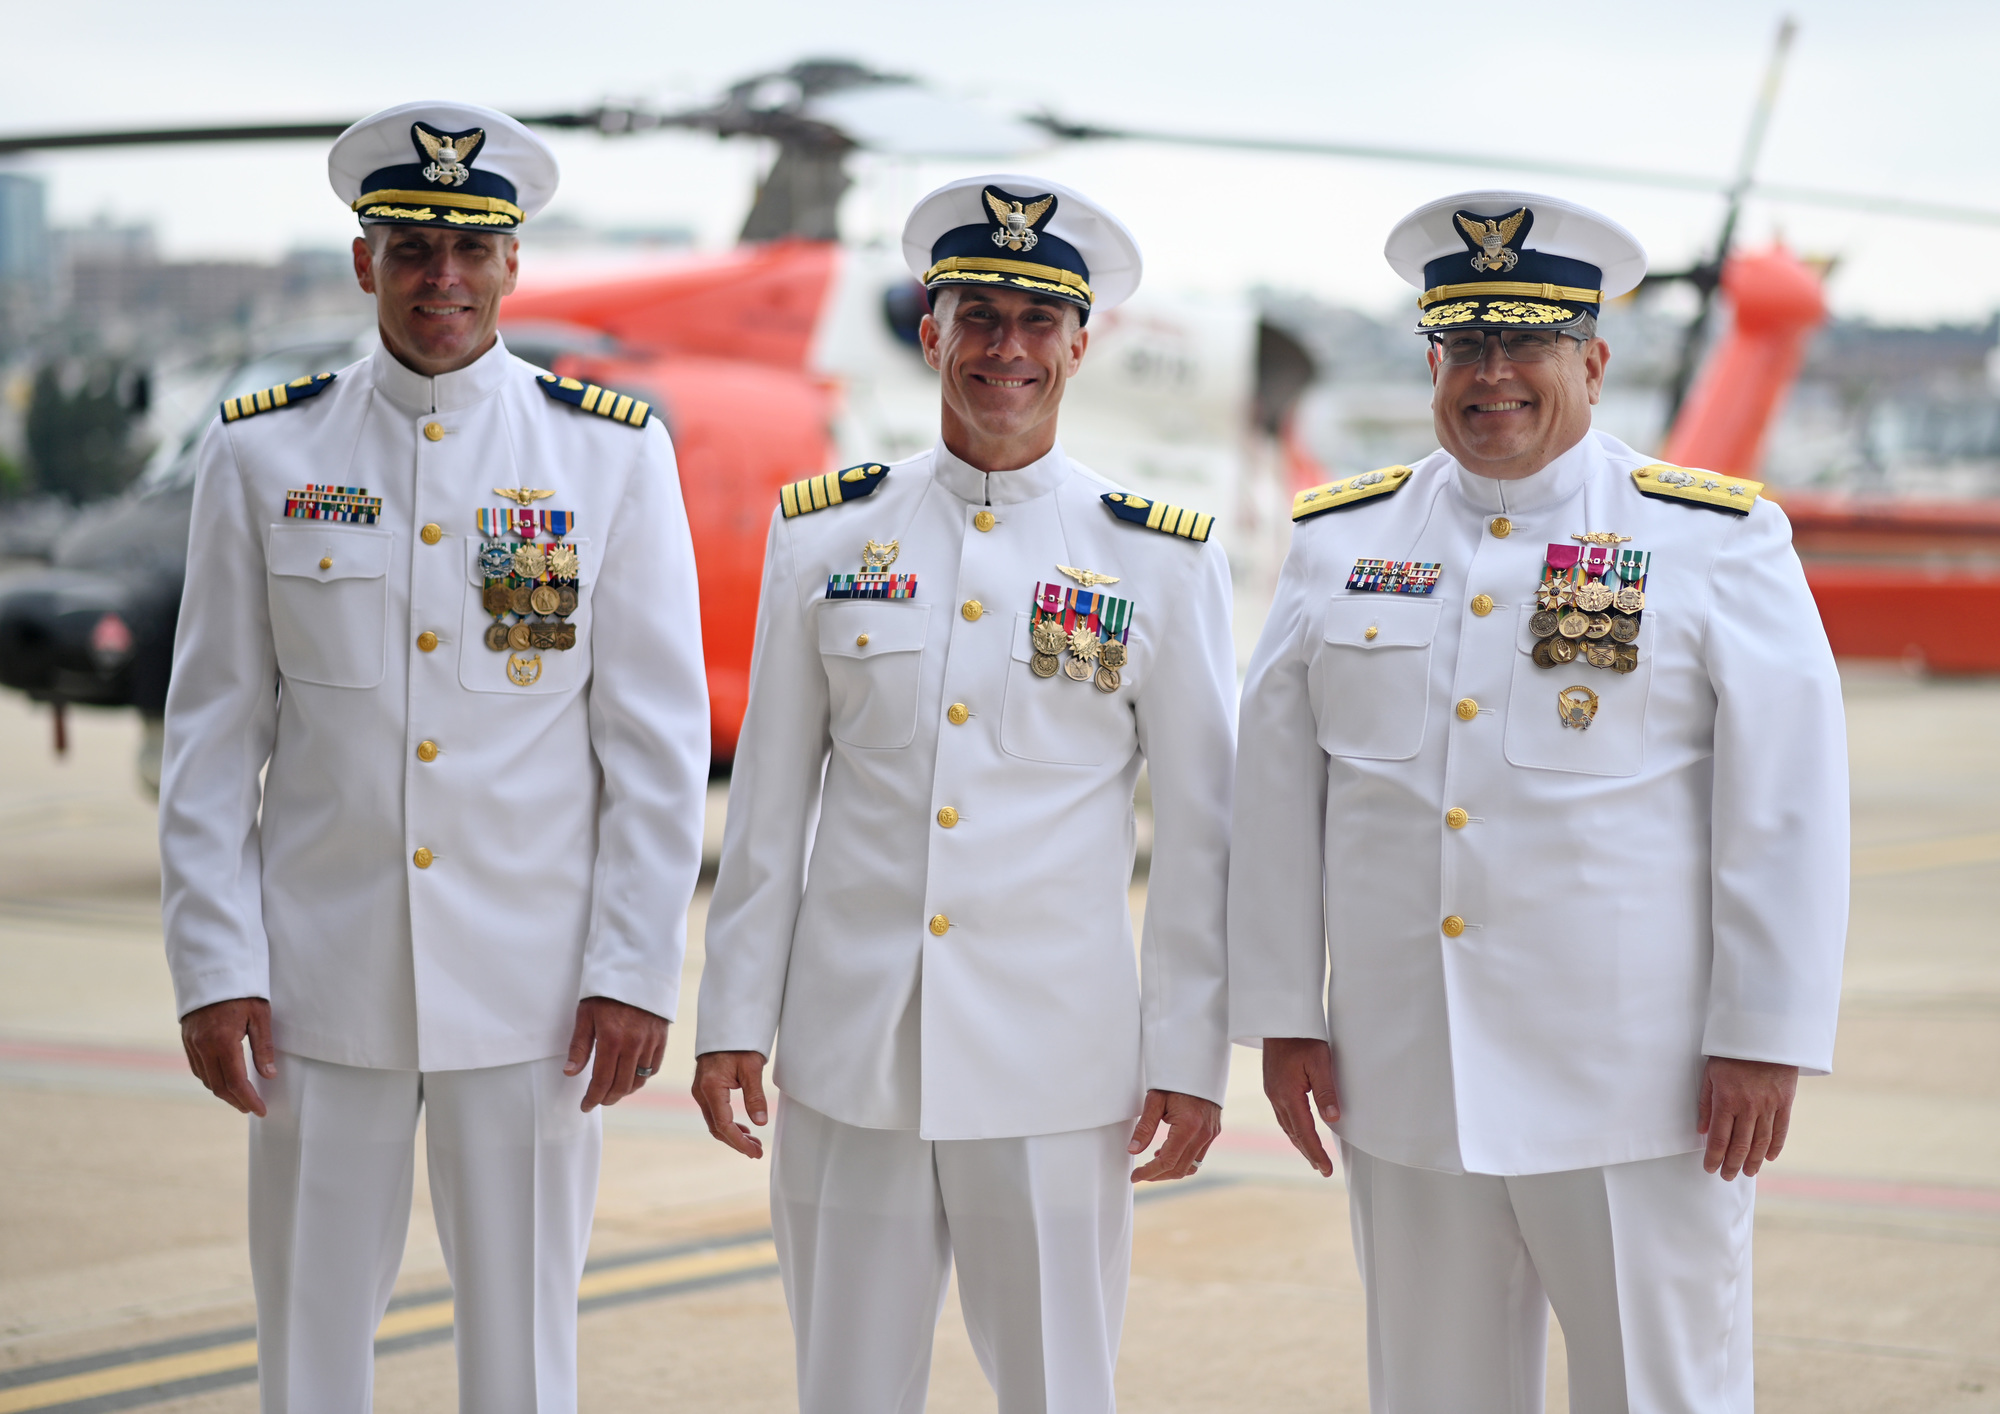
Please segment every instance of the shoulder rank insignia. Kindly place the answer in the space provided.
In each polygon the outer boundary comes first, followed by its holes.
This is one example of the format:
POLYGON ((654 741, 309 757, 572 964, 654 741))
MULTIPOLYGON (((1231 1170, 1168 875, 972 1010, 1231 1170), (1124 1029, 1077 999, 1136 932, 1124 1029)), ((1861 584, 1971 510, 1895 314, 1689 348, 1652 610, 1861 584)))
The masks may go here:
POLYGON ((867 496, 879 487, 886 477, 888 468, 884 464, 868 463, 812 477, 783 486, 780 491, 780 503, 786 519, 867 496))
POLYGON ((322 392, 337 377, 335 373, 328 372, 299 378, 256 392, 226 399, 220 405, 220 414, 225 422, 232 422, 277 408, 287 407, 322 392))
POLYGON ((1172 534, 1198 542, 1205 542, 1212 526, 1214 516, 1142 497, 1131 493, 1114 492, 1105 494, 1100 498, 1110 511, 1120 519, 1163 533, 1172 534))
POLYGON ((1413 471, 1408 466, 1396 465, 1364 473, 1304 490, 1294 497, 1290 519, 1300 522, 1327 512, 1344 509, 1368 499, 1393 494, 1408 484, 1413 471))
POLYGON ((1656 463, 1635 470, 1631 475, 1636 489, 1643 495, 1659 499, 1676 501, 1736 515, 1748 515, 1764 486, 1762 482, 1682 468, 1664 463, 1656 463))
POLYGON ((648 402, 572 378, 542 373, 536 380, 539 387, 551 399, 571 404, 583 410, 635 427, 645 427, 652 412, 648 402))

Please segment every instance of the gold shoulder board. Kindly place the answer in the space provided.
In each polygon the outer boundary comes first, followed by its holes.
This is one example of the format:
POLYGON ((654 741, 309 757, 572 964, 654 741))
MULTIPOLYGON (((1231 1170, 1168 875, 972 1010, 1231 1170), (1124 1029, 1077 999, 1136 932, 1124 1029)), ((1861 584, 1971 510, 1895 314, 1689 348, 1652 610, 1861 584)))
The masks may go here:
POLYGON ((1409 466, 1397 465, 1375 470, 1307 489, 1297 494, 1293 501, 1291 517, 1294 522, 1300 522, 1330 511, 1345 509, 1365 500, 1394 494, 1408 484, 1413 471, 1409 466))
POLYGON ((635 427, 645 427, 651 414, 651 403, 569 377, 559 377, 553 374, 541 374, 535 379, 542 391, 552 399, 570 404, 583 410, 635 427))
POLYGON ((1198 542, 1206 542, 1214 519, 1212 515, 1153 500, 1131 493, 1115 492, 1105 494, 1100 498, 1110 511, 1121 520, 1163 533, 1175 535, 1198 542))
POLYGON ((1736 515, 1748 515, 1764 486, 1763 482, 1727 476, 1656 462, 1631 473, 1635 488, 1643 495, 1659 499, 1676 501, 1736 515))
POLYGON ((780 502, 784 517, 788 519, 872 494, 886 478, 888 468, 884 464, 869 463, 823 474, 785 485, 780 489, 780 502))
POLYGON ((278 408, 292 406, 323 391, 338 376, 331 371, 298 378, 260 391, 226 399, 220 405, 220 415, 225 422, 232 422, 278 408))

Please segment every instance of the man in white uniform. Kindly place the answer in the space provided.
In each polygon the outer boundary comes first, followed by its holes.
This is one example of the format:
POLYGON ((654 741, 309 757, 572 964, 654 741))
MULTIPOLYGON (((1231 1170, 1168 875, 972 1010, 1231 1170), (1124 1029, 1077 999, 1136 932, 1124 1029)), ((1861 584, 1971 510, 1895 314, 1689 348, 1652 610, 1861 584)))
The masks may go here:
POLYGON ((779 1038, 772 1218, 796 1336, 800 1406, 809 1414, 914 1414, 923 1409, 934 1330, 954 1260, 968 1329, 1003 1414, 1107 1414, 1131 1250, 1131 1182, 1190 1175, 1217 1132, 1226 1074, 1224 896, 1235 695, 1227 563, 1206 516, 1126 492, 1069 459, 1055 438, 1061 393, 1084 359, 1089 314, 1117 305, 1138 285, 1141 256, 1126 228, 1078 193, 1030 177, 996 176, 954 182, 920 201, 905 227, 904 255, 934 301, 921 340, 943 388, 940 444, 909 461, 832 472, 785 488, 768 539, 750 696, 706 944, 695 1089, 716 1138, 755 1158, 762 1143, 733 1118, 731 1090, 742 1088, 750 1120, 767 1122, 761 1068, 779 1038), (1139 969, 1129 915, 1136 777, 1148 766, 1157 828, 1139 969), (1170 1132, 1158 1156, 1132 1171, 1164 1118, 1170 1132))
POLYGON ((596 1191, 601 1113, 657 1069, 676 1002, 687 905, 697 873, 708 729, 692 554, 671 443, 645 404, 538 370, 508 354, 494 328, 517 271, 516 227, 550 199, 558 169, 545 145, 503 113, 429 101, 386 110, 343 133, 328 158, 334 190, 360 216, 356 276, 376 298, 382 347, 359 364, 225 402, 202 447, 167 720, 161 818, 166 942, 191 1066, 214 1093, 250 1115, 250 1250, 258 1305, 260 1386, 266 1414, 359 1414, 371 1405, 373 1335, 392 1291, 409 1222, 417 1115, 426 1110, 431 1194, 456 1300, 460 1408, 480 1414, 574 1409, 576 1296, 596 1191))
POLYGON ((1797 1076, 1831 1066, 1847 900, 1846 758, 1839 680, 1783 515, 1754 482, 1659 464, 1589 426, 1610 350, 1595 334, 1595 311, 1640 280, 1645 253, 1623 228, 1575 204, 1519 192, 1473 192, 1430 202, 1395 227, 1386 254, 1419 290, 1442 451, 1300 493, 1292 548, 1244 690, 1230 894, 1231 1034, 1264 1047, 1266 1088, 1282 1125, 1319 1172, 1331 1174, 1313 1112, 1339 1133, 1367 1305, 1372 1408, 1392 1414, 1542 1410, 1546 1316, 1552 1302, 1566 1340, 1574 1411, 1749 1411, 1752 1176, 1781 1150, 1797 1076))

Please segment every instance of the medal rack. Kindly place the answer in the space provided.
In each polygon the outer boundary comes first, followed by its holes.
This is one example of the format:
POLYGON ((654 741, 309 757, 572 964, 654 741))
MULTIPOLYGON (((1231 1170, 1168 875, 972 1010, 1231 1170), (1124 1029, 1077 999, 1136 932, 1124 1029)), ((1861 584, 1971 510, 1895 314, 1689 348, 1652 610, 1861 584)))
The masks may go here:
POLYGON ((1639 645, 1650 553, 1587 542, 1575 545, 1549 544, 1530 629, 1536 640, 1532 656, 1538 666, 1547 669, 1582 661, 1595 668, 1629 674, 1639 666, 1639 645))
POLYGON ((1132 603, 1091 590, 1037 583, 1031 632, 1031 671, 1040 678, 1053 678, 1059 671, 1075 682, 1090 681, 1101 693, 1114 693, 1122 686, 1122 669, 1128 662, 1128 640, 1132 617, 1132 603))
POLYGON ((520 653, 571 650, 577 642, 577 628, 568 620, 580 604, 580 557, 576 547, 560 537, 574 532, 575 521, 572 513, 499 508, 481 511, 477 524, 485 539, 480 553, 483 609, 495 619, 483 636, 488 649, 510 653, 510 674, 520 681, 516 665, 520 653), (543 542, 537 537, 543 532, 559 537, 543 542), (497 537, 509 532, 522 538, 511 540, 497 537))

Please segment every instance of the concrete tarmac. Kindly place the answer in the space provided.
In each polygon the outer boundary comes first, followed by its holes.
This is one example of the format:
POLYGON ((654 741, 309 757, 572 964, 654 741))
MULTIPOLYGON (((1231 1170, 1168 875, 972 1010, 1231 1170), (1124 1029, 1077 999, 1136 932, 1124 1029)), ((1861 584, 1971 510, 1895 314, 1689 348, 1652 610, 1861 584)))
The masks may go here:
MULTIPOLYGON (((0 1304, 0 1414, 34 1410, 254 1411, 252 1308, 244 1235, 245 1123, 186 1075, 160 943, 154 809, 136 787, 137 720, 124 713, 73 712, 69 756, 52 758, 48 712, 7 694, 0 704, 0 1304)), ((1789 1149, 1761 1182, 1756 1259, 1758 1392, 1766 1414, 2000 1411, 2000 743, 2000 685, 1855 672, 1847 678, 1854 788, 1856 882, 1837 1075, 1804 1082, 1789 1149)), ((1364 1317, 1339 1185, 1313 1177, 1267 1117, 1254 1053, 1238 1051, 1222 1139, 1198 1181, 1143 1190, 1118 1391, 1126 1411, 1365 1411, 1364 1317)), ((604 1176, 581 1325, 583 1410, 673 1408, 751 1414, 795 1408, 789 1331, 768 1245, 764 1169, 710 1141, 685 1094, 692 1063, 685 1015, 660 1078, 607 1116, 604 1176)), ((419 1165, 419 1191, 398 1296, 379 1343, 376 1409, 387 1414, 455 1408, 447 1285, 419 1165)), ((953 1307, 940 1324, 930 1408, 950 1414, 994 1407, 953 1307)), ((699 976, 706 890, 693 904, 688 1004, 699 976)), ((1559 1331, 1552 1334, 1550 1410, 1566 1408, 1559 1331)))

